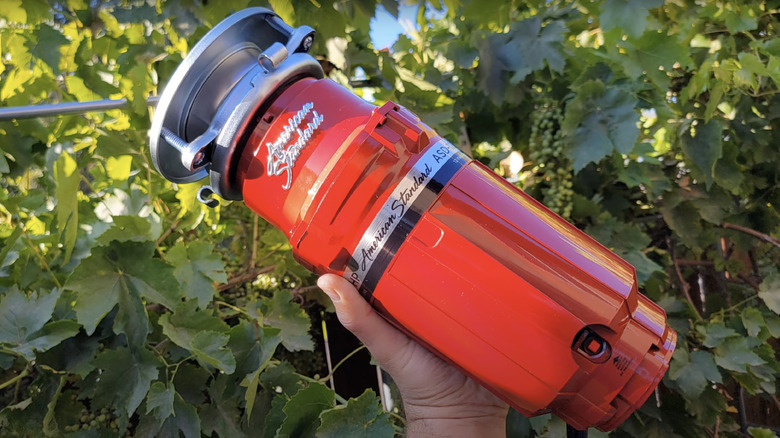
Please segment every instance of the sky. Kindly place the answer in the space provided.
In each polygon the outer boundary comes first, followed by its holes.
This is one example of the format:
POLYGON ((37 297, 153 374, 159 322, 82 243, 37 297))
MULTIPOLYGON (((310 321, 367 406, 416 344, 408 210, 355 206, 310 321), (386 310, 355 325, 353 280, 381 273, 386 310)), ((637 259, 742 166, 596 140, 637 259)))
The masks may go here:
POLYGON ((399 35, 404 33, 404 29, 400 22, 407 21, 416 26, 416 17, 418 8, 417 4, 402 4, 399 7, 399 17, 397 21, 382 5, 378 6, 376 14, 371 20, 370 36, 375 49, 379 50, 390 47, 397 40, 399 35))

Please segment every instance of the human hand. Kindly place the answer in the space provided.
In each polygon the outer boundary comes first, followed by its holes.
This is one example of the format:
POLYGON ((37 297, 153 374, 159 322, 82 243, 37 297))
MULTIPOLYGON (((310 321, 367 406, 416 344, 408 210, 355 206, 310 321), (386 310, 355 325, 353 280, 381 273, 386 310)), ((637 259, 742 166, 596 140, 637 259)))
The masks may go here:
POLYGON ((396 383, 402 396, 407 423, 407 437, 411 438, 432 436, 441 437, 505 437, 508 405, 478 384, 401 332, 384 319, 367 303, 347 280, 334 274, 325 274, 318 281, 318 285, 333 301, 338 318, 342 324, 362 341, 382 368, 387 371, 396 383))

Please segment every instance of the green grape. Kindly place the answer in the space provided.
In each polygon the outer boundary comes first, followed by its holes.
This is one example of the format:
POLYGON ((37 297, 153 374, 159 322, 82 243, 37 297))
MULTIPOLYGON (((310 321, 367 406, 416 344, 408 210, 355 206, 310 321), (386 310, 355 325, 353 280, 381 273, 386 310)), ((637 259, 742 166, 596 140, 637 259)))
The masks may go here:
POLYGON ((560 129, 563 119, 563 113, 560 107, 551 102, 545 102, 538 107, 532 117, 531 135, 529 139, 529 159, 534 165, 532 171, 538 184, 542 184, 542 202, 549 208, 566 219, 570 218, 572 210, 572 165, 563 150, 565 146, 563 139, 563 133, 560 129))

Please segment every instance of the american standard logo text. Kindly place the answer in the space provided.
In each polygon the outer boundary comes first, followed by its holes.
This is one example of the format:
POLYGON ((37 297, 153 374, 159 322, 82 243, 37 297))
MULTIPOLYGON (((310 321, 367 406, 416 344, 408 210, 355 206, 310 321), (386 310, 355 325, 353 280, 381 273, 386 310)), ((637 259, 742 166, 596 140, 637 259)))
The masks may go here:
POLYGON ((409 171, 399 182, 372 221, 352 253, 352 257, 343 275, 364 294, 363 285, 372 272, 384 272, 384 267, 373 270, 376 261, 381 267, 387 258, 378 257, 381 253, 386 252, 388 247, 398 247, 388 242, 406 239, 409 226, 414 227, 417 219, 407 216, 410 210, 424 211, 431 205, 427 204, 415 206, 422 193, 427 190, 436 191, 433 187, 444 186, 453 174, 442 175, 438 173, 449 163, 462 166, 466 162, 458 157, 457 149, 444 140, 440 140, 437 144, 433 145, 424 152, 409 171), (406 220, 406 226, 399 228, 399 224, 406 220), (436 184, 430 185, 433 180, 436 184))
POLYGON ((306 146, 316 130, 321 124, 323 120, 323 115, 319 114, 314 108, 314 104, 311 102, 305 104, 294 116, 290 118, 283 131, 273 143, 269 142, 265 143, 268 149, 268 161, 267 170, 270 175, 277 176, 287 173, 287 181, 282 187, 285 191, 290 188, 292 181, 292 171, 302 149, 306 146), (301 131, 300 126, 310 112, 312 116, 310 122, 307 122, 306 128, 301 131), (290 144, 293 134, 297 134, 297 138, 295 142, 290 144))

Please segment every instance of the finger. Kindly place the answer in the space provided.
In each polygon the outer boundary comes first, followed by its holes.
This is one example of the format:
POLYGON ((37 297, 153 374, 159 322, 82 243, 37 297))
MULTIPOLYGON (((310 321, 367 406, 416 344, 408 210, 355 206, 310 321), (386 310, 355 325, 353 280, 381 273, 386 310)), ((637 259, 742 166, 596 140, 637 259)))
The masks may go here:
POLYGON ((407 363, 411 341, 407 336, 398 330, 379 315, 347 280, 334 274, 326 274, 319 278, 318 285, 332 300, 336 309, 337 316, 342 325, 350 331, 363 342, 382 367, 392 375, 398 372, 402 372, 407 363))

